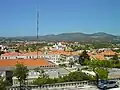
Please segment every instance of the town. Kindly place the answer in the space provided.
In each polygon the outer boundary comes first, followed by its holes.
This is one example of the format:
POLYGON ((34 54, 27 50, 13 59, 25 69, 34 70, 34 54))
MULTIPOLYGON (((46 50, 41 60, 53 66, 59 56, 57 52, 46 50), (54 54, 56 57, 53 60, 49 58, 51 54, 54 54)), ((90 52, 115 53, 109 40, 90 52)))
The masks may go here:
POLYGON ((58 0, 0 0, 0 90, 120 90, 120 24, 120 0, 58 0))
MULTIPOLYGON (((95 46, 95 47, 91 44, 81 44, 78 42, 48 42, 48 43, 44 41, 36 43, 35 41, 31 41, 29 42, 18 42, 9 44, 5 46, 6 45, 1 45, 0 48, 0 54, 1 52, 0 61, 0 66, 1 84, 6 82, 7 81, 6 85, 13 87, 19 86, 20 84, 26 86, 37 85, 42 87, 42 85, 52 84, 59 83, 73 82, 84 81, 91 81, 95 85, 97 84, 96 80, 106 80, 111 79, 115 80, 120 78, 120 45, 118 44, 110 44, 109 48, 104 48, 106 44, 102 43, 105 45, 100 44, 95 46), (25 77, 21 76, 25 74, 25 77)), ((72 85, 75 86, 77 85, 72 85)))

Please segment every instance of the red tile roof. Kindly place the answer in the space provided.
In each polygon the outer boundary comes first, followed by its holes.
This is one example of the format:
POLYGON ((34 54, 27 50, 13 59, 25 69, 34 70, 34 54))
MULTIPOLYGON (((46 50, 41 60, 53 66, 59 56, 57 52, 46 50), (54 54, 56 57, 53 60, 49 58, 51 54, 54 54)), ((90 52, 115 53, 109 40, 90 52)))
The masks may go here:
MULTIPOLYGON (((37 52, 30 52, 22 54, 24 56, 36 55, 37 55, 37 52)), ((42 52, 38 52, 38 54, 44 54, 42 52)))
POLYGON ((96 56, 95 54, 95 58, 99 60, 104 60, 104 55, 101 55, 97 54, 96 56))
POLYGON ((103 52, 100 54, 107 56, 112 56, 116 54, 116 52, 114 52, 111 50, 107 50, 103 52))
POLYGON ((46 66, 55 65, 51 63, 50 64, 47 60, 41 59, 15 59, 11 60, 5 59, 7 60, 0 60, 0 67, 14 66, 18 63, 22 63, 26 66, 46 66))
POLYGON ((77 52, 73 52, 60 50, 55 50, 48 53, 49 54, 58 54, 69 55, 67 56, 72 55, 79 55, 79 53, 77 52))
MULTIPOLYGON (((79 53, 77 52, 73 52, 60 50, 56 50, 48 52, 49 56, 50 55, 54 54, 52 55, 57 54, 61 55, 61 54, 69 56, 70 55, 79 55, 79 53)), ((24 53, 10 52, 8 53, 3 54, 0 56, 28 56, 37 55, 37 52, 32 52, 24 53)), ((40 55, 44 54, 44 53, 39 51, 38 54, 40 55)))
POLYGON ((16 52, 8 52, 1 55, 2 56, 17 56, 21 54, 17 52, 16 52))

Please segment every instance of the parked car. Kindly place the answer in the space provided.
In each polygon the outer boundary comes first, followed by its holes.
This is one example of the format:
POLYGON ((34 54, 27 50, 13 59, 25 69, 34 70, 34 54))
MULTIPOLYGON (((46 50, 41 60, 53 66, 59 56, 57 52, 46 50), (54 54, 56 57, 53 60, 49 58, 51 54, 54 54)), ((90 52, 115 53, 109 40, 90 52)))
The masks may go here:
POLYGON ((115 88, 119 87, 119 83, 116 81, 103 81, 98 84, 98 88, 106 90, 106 89, 111 88, 115 88))
POLYGON ((32 90, 28 87, 21 87, 21 90, 32 90))

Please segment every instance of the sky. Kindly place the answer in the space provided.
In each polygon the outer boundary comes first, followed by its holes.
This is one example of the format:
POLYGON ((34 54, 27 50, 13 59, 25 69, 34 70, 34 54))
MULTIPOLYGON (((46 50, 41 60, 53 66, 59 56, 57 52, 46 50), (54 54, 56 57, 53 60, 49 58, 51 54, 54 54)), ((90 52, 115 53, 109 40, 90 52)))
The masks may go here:
POLYGON ((36 35, 36 20, 37 4, 39 7, 40 16, 39 21, 39 35, 55 34, 64 33, 80 32, 84 33, 88 33, 105 32, 110 34, 119 35, 120 35, 120 0, 0 0, 0 36, 8 37, 9 36, 32 36, 36 35))

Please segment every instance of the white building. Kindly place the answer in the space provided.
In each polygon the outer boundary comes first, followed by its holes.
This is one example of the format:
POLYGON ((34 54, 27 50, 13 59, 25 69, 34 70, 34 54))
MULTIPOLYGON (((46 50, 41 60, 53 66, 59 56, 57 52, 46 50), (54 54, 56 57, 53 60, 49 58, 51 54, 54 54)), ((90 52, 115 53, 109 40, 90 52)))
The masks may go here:
MULTIPOLYGON (((43 58, 47 60, 52 62, 57 65, 64 63, 64 64, 68 64, 69 62, 69 60, 75 60, 75 58, 72 52, 69 52, 61 50, 56 50, 47 52, 46 51, 44 52, 38 52, 38 58, 43 58)), ((8 60, 15 59, 36 59, 37 57, 37 52, 22 53, 13 52, 9 52, 9 53, 2 54, 0 57, 0 59, 6 59, 4 60, 10 59, 8 60)))
POLYGON ((2 45, 0 45, 0 51, 4 51, 5 53, 7 51, 7 47, 2 45))
POLYGON ((62 45, 60 42, 54 45, 53 46, 52 50, 64 50, 66 47, 66 45, 62 45))
MULTIPOLYGON (((34 69, 39 67, 40 69, 41 71, 41 69, 45 70, 46 74, 49 70, 49 72, 53 72, 54 71, 55 73, 55 69, 58 67, 56 65, 46 60, 42 59, 35 59, 37 60, 33 59, 13 59, 9 60, 0 60, 0 76, 5 77, 7 77, 5 78, 11 82, 9 83, 13 83, 14 86, 18 84, 19 84, 17 78, 15 77, 13 77, 13 72, 11 70, 15 69, 15 65, 18 63, 21 63, 28 67, 29 71, 29 74, 28 79, 27 77, 29 83, 35 79, 38 78, 39 74, 39 73, 34 70, 34 69)), ((54 76, 54 75, 55 74, 51 75, 54 76)))

